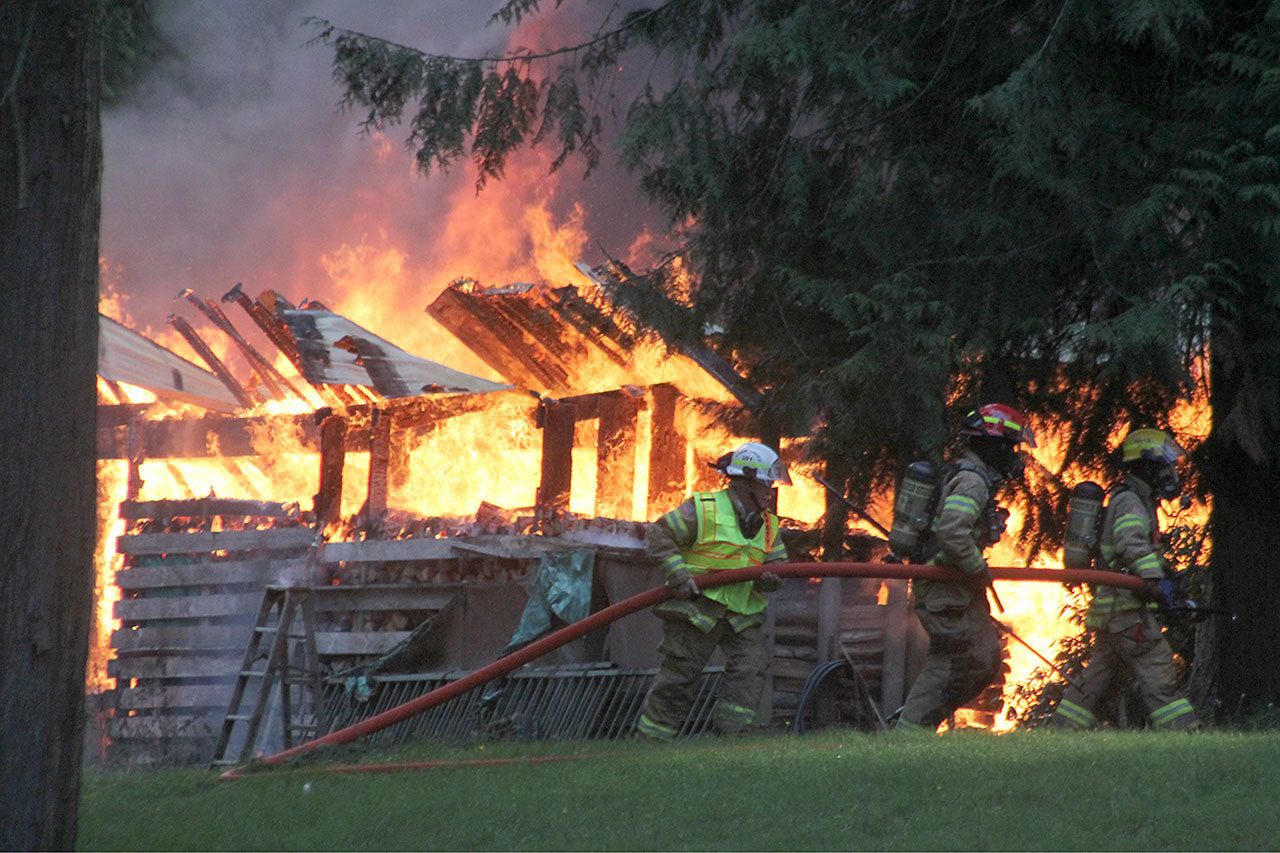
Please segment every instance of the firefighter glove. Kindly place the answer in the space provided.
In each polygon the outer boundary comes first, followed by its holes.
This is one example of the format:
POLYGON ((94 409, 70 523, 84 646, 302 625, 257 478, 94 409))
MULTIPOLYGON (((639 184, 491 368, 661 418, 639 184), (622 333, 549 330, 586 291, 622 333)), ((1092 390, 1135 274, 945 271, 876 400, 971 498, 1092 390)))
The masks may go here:
POLYGON ((1145 580, 1142 587, 1135 593, 1140 600, 1150 603, 1156 603, 1163 610, 1171 610, 1177 606, 1176 592, 1176 585, 1173 580, 1166 578, 1158 580, 1145 580))
POLYGON ((967 583, 976 589, 984 589, 993 585, 993 579, 987 566, 984 563, 978 571, 970 573, 966 579, 967 583))
POLYGON ((666 585, 672 592, 673 597, 683 600, 688 600, 697 596, 698 589, 689 572, 682 568, 670 572, 666 579, 666 585))
POLYGON ((782 583, 782 579, 776 574, 770 571, 764 570, 755 585, 757 590, 766 593, 777 591, 780 587, 782 583))

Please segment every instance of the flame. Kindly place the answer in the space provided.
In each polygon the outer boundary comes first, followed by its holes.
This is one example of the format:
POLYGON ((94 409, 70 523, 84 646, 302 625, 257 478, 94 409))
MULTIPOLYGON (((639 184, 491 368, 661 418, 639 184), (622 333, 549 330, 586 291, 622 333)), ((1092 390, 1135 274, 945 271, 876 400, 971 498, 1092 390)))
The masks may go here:
POLYGON ((95 619, 86 678, 86 689, 92 692, 101 692, 115 688, 115 680, 107 674, 108 661, 114 657, 111 645, 111 633, 120 626, 113 613, 114 604, 120 597, 120 591, 115 582, 115 573, 118 567, 117 537, 124 532, 124 521, 118 517, 118 507, 127 495, 127 464, 123 462, 105 460, 97 462, 98 520, 98 532, 95 553, 95 619))

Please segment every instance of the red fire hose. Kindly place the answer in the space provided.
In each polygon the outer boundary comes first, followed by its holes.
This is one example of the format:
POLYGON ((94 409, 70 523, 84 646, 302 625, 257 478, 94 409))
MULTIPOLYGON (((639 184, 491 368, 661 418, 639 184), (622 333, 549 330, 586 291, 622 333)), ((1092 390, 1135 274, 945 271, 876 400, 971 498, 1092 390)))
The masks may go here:
MULTIPOLYGON (((355 724, 267 757, 261 761, 268 765, 277 765, 293 757, 328 745, 345 744, 393 725, 474 689, 596 629, 670 598, 672 593, 665 587, 658 587, 623 600, 546 636, 458 680, 355 724)), ((762 572, 769 571, 784 578, 845 577, 896 579, 925 578, 939 580, 963 580, 963 575, 955 569, 933 566, 874 563, 779 563, 736 570, 717 571, 695 576, 694 581, 703 589, 743 581, 758 579, 762 572)), ((1141 578, 1108 571, 992 567, 989 572, 997 580, 1100 584, 1136 590, 1142 586, 1141 578)), ((221 775, 226 780, 238 779, 241 774, 235 769, 221 775)))

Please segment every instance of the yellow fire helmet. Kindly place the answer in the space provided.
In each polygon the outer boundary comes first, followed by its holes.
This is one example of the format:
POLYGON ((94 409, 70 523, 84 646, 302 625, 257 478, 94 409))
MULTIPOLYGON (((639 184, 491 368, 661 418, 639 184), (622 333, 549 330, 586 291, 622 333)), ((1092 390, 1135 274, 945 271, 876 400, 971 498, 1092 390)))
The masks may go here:
POLYGON ((1119 447, 1120 461, 1125 464, 1146 459, 1173 463, 1185 454, 1184 450, 1167 431, 1151 428, 1144 428, 1131 431, 1119 447))

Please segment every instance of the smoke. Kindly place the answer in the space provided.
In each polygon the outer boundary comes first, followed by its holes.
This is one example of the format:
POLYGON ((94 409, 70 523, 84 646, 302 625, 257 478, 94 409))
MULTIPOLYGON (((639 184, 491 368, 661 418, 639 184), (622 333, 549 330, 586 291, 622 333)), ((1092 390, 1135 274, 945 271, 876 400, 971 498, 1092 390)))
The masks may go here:
POLYGON ((599 25, 600 5, 583 3, 545 12, 516 33, 487 21, 497 4, 461 0, 365 4, 292 0, 221 2, 174 2, 160 5, 158 26, 181 55, 156 68, 124 104, 104 115, 105 161, 101 250, 130 317, 141 327, 160 328, 167 313, 184 308, 173 297, 185 286, 215 298, 239 280, 252 293, 274 288, 295 301, 311 296, 346 311, 359 301, 391 303, 395 313, 368 311, 362 319, 393 339, 429 322, 422 310, 445 283, 464 274, 492 283, 547 275, 536 257, 531 232, 581 227, 581 234, 557 242, 596 261, 595 239, 618 254, 659 219, 639 198, 637 183, 606 155, 599 172, 583 182, 581 164, 571 160, 557 175, 547 176, 547 153, 523 152, 511 161, 506 179, 475 195, 473 169, 461 163, 448 174, 418 175, 398 127, 373 137, 359 133, 358 116, 335 110, 341 93, 331 79, 331 49, 304 45, 316 32, 301 25, 307 15, 430 51, 472 56, 518 44, 567 42, 589 34, 599 25))

